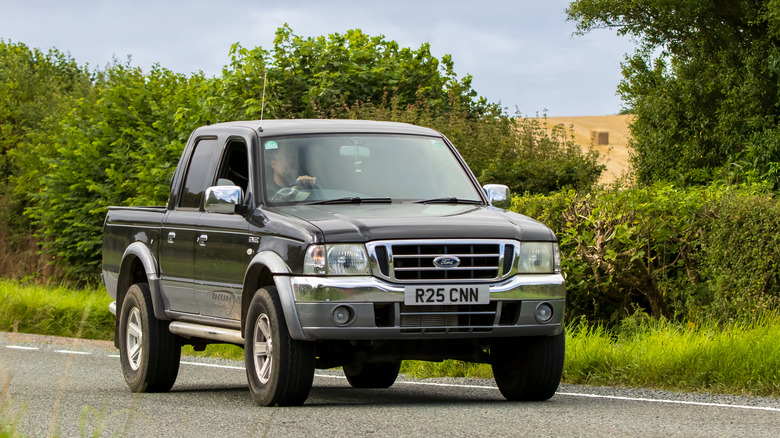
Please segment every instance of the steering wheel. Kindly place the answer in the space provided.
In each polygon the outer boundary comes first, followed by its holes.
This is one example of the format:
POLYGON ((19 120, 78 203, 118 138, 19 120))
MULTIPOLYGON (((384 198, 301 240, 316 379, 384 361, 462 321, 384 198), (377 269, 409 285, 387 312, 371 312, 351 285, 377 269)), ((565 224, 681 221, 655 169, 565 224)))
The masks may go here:
POLYGON ((318 189, 322 189, 322 188, 319 184, 315 182, 312 186, 308 187, 304 187, 304 183, 302 180, 298 179, 292 184, 288 187, 293 187, 298 189, 299 190, 307 190, 318 189))

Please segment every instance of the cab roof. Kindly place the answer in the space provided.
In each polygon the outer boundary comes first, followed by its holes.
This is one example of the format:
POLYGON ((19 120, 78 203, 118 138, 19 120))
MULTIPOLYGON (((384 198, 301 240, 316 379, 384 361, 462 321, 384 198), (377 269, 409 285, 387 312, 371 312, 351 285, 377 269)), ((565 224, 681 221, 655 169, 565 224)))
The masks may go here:
POLYGON ((208 130, 221 127, 240 127, 249 128, 257 132, 261 136, 267 136, 322 133, 374 133, 407 134, 442 137, 440 133, 435 130, 405 123, 361 120, 325 119, 284 119, 280 120, 272 119, 268 120, 237 121, 214 124, 204 128, 208 130))

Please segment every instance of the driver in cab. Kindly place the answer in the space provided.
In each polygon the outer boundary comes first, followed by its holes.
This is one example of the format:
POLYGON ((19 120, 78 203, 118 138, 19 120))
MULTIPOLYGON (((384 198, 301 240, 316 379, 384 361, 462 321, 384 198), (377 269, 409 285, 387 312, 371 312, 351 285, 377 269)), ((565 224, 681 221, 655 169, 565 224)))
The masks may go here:
POLYGON ((269 150, 270 154, 270 162, 272 170, 272 178, 267 178, 267 186, 269 194, 273 194, 286 187, 296 187, 302 189, 311 189, 315 187, 316 183, 316 177, 301 174, 298 157, 297 149, 293 147, 283 147, 273 150, 269 150))

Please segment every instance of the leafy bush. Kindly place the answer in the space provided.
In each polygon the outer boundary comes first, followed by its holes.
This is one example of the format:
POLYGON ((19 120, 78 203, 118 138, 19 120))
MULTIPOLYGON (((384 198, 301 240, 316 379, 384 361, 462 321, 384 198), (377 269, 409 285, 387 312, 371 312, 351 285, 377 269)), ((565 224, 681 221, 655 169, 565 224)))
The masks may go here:
POLYGON ((710 317, 719 320, 749 318, 753 312, 767 308, 778 308, 780 287, 777 271, 780 254, 774 237, 780 205, 775 199, 763 194, 761 187, 746 187, 739 189, 718 185, 681 189, 667 183, 621 190, 612 188, 581 194, 573 191, 514 198, 512 209, 538 219, 552 227, 559 237, 568 289, 568 320, 584 316, 591 320, 614 324, 639 310, 658 318, 710 317))
POLYGON ((0 39, 0 275, 14 274, 20 276, 26 273, 40 272, 45 262, 36 252, 31 224, 23 214, 26 200, 13 194, 18 179, 23 172, 18 150, 30 136, 49 131, 59 118, 68 112, 78 99, 88 94, 91 87, 91 76, 68 55, 52 49, 45 53, 22 44, 0 39))
POLYGON ((710 306, 708 313, 714 316, 724 315, 733 319, 746 316, 753 317, 759 310, 780 308, 780 227, 780 202, 774 197, 767 195, 741 196, 731 193, 724 197, 713 211, 707 212, 708 222, 707 232, 703 236, 699 262, 702 275, 708 286, 710 306))

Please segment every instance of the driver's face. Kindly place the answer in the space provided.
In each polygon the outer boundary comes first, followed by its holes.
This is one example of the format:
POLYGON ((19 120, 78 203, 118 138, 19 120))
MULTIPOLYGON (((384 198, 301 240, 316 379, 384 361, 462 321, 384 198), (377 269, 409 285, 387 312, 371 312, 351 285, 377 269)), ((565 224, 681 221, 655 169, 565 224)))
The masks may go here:
POLYGON ((275 158, 271 160, 271 165, 275 172, 285 177, 292 176, 297 176, 292 174, 296 169, 296 161, 293 155, 289 149, 281 149, 277 154, 275 158))

